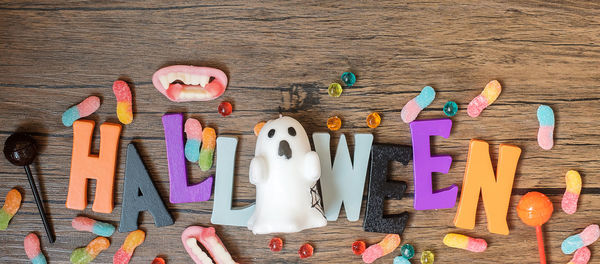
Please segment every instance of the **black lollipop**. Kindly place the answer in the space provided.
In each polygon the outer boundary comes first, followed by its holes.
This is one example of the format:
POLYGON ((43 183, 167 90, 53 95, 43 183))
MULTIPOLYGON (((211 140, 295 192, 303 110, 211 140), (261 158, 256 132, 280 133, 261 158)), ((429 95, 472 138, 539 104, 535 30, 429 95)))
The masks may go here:
POLYGON ((23 166, 25 170, 37 206, 50 243, 55 243, 55 236, 51 229, 45 214, 45 210, 29 166, 35 159, 38 153, 36 142, 31 136, 23 133, 14 133, 6 139, 4 147, 4 154, 8 161, 17 166, 23 166))

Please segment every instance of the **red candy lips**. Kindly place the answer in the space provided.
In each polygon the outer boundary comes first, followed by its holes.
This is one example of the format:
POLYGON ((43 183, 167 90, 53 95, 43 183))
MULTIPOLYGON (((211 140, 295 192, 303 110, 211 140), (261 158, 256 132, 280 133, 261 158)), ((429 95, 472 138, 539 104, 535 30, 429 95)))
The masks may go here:
POLYGON ((176 102, 201 101, 207 101, 215 99, 223 94, 228 84, 228 79, 224 72, 218 69, 207 67, 203 67, 183 65, 174 65, 162 68, 155 72, 152 79, 154 87, 170 100, 176 102))

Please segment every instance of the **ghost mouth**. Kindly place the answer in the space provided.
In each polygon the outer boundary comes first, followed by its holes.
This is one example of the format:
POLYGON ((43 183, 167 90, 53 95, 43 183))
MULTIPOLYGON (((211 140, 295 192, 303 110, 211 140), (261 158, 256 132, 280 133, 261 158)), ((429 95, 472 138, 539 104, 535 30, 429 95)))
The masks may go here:
POLYGON ((283 156, 287 159, 290 159, 292 156, 292 151, 289 144, 286 140, 283 140, 279 142, 278 153, 279 156, 283 156))

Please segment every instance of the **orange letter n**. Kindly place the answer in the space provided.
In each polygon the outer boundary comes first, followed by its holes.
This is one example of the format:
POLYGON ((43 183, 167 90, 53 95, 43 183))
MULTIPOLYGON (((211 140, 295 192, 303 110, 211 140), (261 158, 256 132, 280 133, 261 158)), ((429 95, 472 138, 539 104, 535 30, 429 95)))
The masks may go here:
POLYGON ((469 147, 467 162, 463 183, 460 201, 454 221, 456 227, 468 229, 474 229, 475 223, 476 211, 481 191, 484 206, 487 217, 488 229, 491 233, 509 235, 509 230, 506 219, 513 183, 518 162, 522 150, 516 146, 501 144, 499 148, 499 155, 496 176, 494 172, 489 152, 489 143, 479 140, 471 140, 469 147))
POLYGON ((83 210, 87 207, 87 179, 96 179, 96 188, 94 202, 92 208, 93 212, 106 213, 111 213, 113 209, 113 190, 115 170, 119 139, 122 125, 109 123, 105 123, 100 126, 100 147, 98 155, 90 154, 94 122, 90 120, 78 120, 73 123, 73 144, 69 186, 66 203, 66 207, 70 209, 83 210))

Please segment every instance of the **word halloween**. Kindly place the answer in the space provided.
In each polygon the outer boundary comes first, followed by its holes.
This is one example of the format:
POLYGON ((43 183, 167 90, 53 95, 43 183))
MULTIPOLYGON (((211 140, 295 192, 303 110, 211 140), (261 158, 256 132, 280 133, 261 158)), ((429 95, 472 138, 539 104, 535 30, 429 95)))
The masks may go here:
MULTIPOLYGON (((288 160, 282 163, 291 162, 305 166, 309 160, 320 165, 321 198, 317 188, 312 188, 309 181, 302 191, 310 191, 314 207, 320 211, 328 221, 336 221, 343 203, 348 221, 357 221, 359 217, 369 159, 371 157, 367 204, 363 230, 370 232, 402 234, 408 218, 408 211, 395 215, 383 215, 384 199, 401 199, 407 188, 406 182, 388 180, 388 162, 397 161, 406 166, 412 159, 415 190, 414 199, 414 209, 419 210, 454 208, 458 192, 458 186, 454 185, 438 190, 432 190, 432 172, 448 174, 453 159, 448 155, 431 156, 430 136, 449 137, 452 125, 451 119, 420 120, 411 122, 412 147, 392 144, 373 144, 373 134, 354 134, 354 159, 351 158, 345 136, 341 135, 333 163, 330 152, 330 134, 317 132, 312 135, 315 151, 311 152, 303 127, 295 120, 286 116, 270 122, 270 127, 263 128, 258 136, 255 157, 251 165, 251 182, 259 186, 260 179, 252 175, 267 175, 257 173, 256 166, 263 166, 265 156, 288 160), (266 149, 269 143, 275 147, 266 149)), ((507 235, 509 231, 506 219, 512 187, 521 149, 515 146, 500 144, 496 174, 489 153, 489 145, 485 141, 473 139, 470 143, 460 200, 454 222, 457 228, 474 229, 477 205, 481 194, 486 212, 489 232, 507 235)), ((87 179, 97 179, 97 184, 92 211, 111 214, 113 207, 113 186, 118 143, 121 125, 105 123, 100 126, 100 150, 98 155, 89 154, 94 121, 78 120, 73 123, 73 149, 70 180, 66 206, 71 209, 82 210, 87 206, 87 179)), ((129 144, 127 154, 124 195, 119 232, 125 232, 137 229, 137 217, 141 211, 150 211, 157 226, 171 225, 173 221, 154 186, 134 146, 129 144)), ((183 135, 183 114, 170 112, 162 117, 166 143, 170 185, 170 202, 183 203, 205 201, 210 198, 214 177, 209 177, 201 183, 188 185, 183 135)), ((219 225, 247 226, 256 209, 256 204, 238 208, 232 207, 235 156, 237 147, 237 138, 219 136, 216 141, 216 175, 214 179, 214 198, 211 222, 219 225)), ((277 193, 279 190, 260 190, 261 194, 268 191, 277 193)), ((318 179, 318 172, 309 178, 318 179)))

